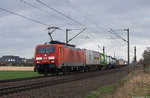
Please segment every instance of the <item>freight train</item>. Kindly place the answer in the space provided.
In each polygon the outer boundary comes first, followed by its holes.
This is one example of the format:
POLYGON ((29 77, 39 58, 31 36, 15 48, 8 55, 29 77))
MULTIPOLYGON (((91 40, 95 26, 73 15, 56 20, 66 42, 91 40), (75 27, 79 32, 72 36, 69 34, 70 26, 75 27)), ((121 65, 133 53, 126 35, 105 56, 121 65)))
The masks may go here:
POLYGON ((123 60, 120 61, 115 58, 108 56, 105 54, 90 50, 84 49, 75 48, 75 47, 76 46, 72 45, 57 41, 51 41, 49 44, 39 45, 36 46, 35 51, 34 60, 35 68, 34 66, 34 71, 36 71, 40 74, 46 74, 44 75, 51 74, 59 74, 59 72, 67 73, 68 72, 85 71, 92 71, 104 69, 114 68, 119 67, 125 65, 125 61, 123 60))

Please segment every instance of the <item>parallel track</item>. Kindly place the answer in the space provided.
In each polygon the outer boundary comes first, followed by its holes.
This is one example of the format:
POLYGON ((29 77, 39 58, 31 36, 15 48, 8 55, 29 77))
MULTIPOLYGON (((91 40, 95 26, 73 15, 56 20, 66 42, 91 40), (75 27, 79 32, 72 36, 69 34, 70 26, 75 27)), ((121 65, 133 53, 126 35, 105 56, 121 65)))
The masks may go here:
POLYGON ((49 77, 47 76, 35 76, 37 77, 32 77, 24 78, 12 79, 4 80, 0 80, 0 83, 5 83, 14 82, 27 80, 37 79, 42 78, 49 77))
POLYGON ((30 84, 26 85, 26 84, 19 86, 14 86, 5 88, 1 88, 0 91, 0 96, 8 95, 11 94, 20 92, 30 90, 41 88, 54 85, 59 84, 70 82, 79 80, 84 79, 91 78, 106 74, 118 72, 124 70, 125 70, 126 67, 124 68, 125 67, 117 69, 110 70, 100 71, 94 72, 90 72, 90 74, 88 74, 84 75, 86 74, 81 75, 83 74, 69 78, 60 79, 51 81, 50 80, 48 81, 38 83, 30 84))

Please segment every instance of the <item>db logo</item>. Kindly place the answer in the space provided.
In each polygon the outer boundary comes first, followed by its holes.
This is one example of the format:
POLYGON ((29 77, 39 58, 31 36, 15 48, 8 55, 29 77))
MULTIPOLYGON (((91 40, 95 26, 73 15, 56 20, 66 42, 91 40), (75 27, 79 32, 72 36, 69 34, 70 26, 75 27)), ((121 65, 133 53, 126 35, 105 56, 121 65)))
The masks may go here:
POLYGON ((42 58, 45 59, 47 59, 47 57, 42 58))

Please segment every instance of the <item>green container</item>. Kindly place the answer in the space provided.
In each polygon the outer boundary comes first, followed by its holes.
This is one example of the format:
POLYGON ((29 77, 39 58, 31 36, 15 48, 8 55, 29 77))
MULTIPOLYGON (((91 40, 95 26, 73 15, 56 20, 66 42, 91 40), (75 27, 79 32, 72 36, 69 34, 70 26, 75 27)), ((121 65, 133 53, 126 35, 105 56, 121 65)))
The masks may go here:
POLYGON ((100 65, 106 65, 106 59, 105 61, 106 57, 105 54, 101 53, 100 54, 100 65))

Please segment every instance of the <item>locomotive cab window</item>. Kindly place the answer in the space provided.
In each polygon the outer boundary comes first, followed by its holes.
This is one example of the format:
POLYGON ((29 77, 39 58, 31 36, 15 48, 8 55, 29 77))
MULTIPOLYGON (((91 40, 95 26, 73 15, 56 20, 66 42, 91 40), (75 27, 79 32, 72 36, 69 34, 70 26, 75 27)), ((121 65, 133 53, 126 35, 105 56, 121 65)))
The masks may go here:
POLYGON ((37 48, 37 53, 51 53, 55 52, 55 46, 41 46, 37 48))
POLYGON ((59 47, 59 51, 61 54, 61 47, 59 47))

